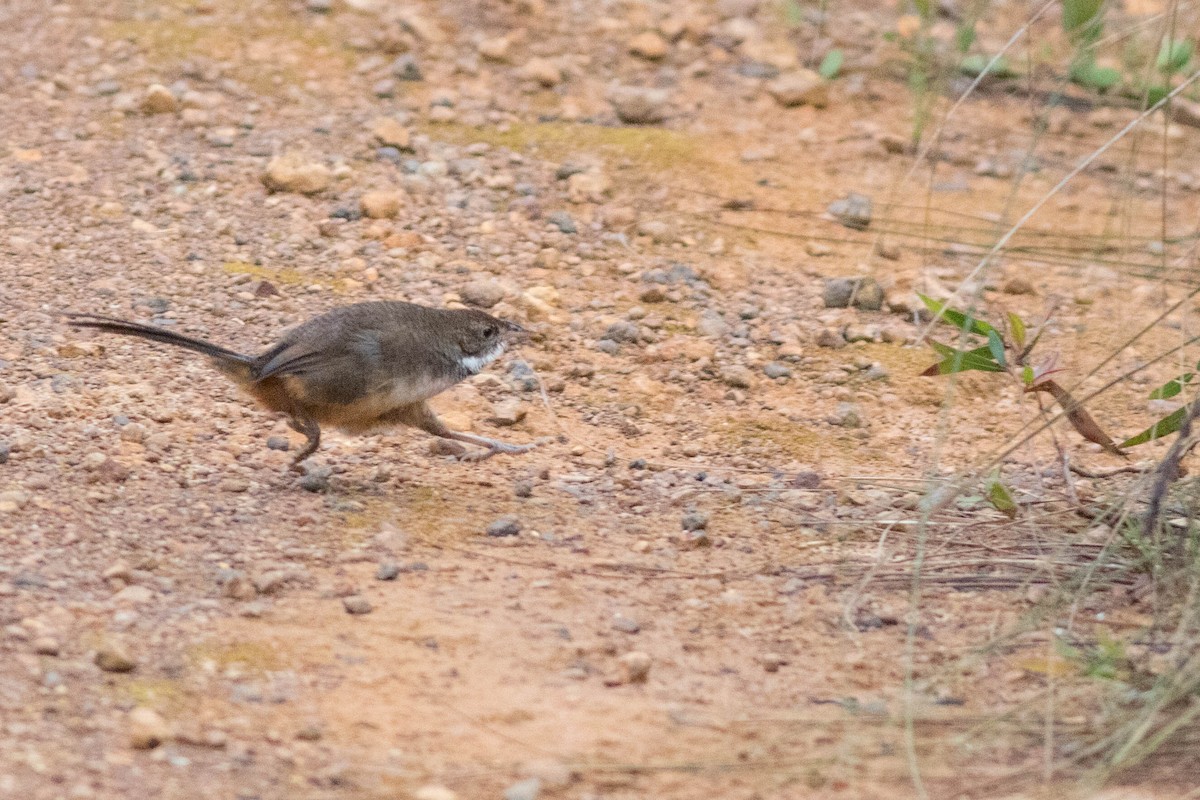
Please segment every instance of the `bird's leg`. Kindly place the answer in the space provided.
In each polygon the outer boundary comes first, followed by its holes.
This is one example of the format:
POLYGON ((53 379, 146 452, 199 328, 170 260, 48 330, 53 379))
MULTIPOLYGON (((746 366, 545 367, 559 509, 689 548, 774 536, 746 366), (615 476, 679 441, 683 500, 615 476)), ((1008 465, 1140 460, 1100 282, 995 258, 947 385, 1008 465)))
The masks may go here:
POLYGON ((519 445, 504 442, 486 437, 451 430, 445 426, 428 405, 422 402, 391 412, 387 415, 389 420, 409 425, 420 429, 436 437, 470 443, 487 448, 483 451, 463 454, 459 459, 465 461, 481 461, 500 453, 517 454, 531 451, 545 442, 541 441, 519 445))
POLYGON ((290 466, 291 470, 297 472, 304 471, 299 465, 316 451, 320 445, 320 428, 318 423, 311 418, 295 416, 288 421, 289 427, 307 437, 304 445, 294 458, 290 466))
POLYGON ((488 449, 483 451, 469 452, 459 456, 459 460, 477 462, 485 460, 499 453, 512 454, 518 454, 528 452, 540 446, 545 442, 541 441, 518 445, 467 433, 454 431, 447 429, 440 437, 479 445, 488 449))

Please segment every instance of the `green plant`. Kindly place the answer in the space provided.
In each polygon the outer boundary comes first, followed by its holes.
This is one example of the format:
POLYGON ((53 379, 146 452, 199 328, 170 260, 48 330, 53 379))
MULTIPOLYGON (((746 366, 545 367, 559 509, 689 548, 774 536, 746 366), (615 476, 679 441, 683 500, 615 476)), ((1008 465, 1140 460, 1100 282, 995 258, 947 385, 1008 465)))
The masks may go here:
MULTIPOLYGON (((1119 447, 1126 448, 1152 441, 1180 430, 1187 416, 1188 406, 1184 405, 1163 417, 1141 432, 1121 443, 1119 447)), ((1170 399, 1180 394, 1185 386, 1197 379, 1197 373, 1188 371, 1170 380, 1150 393, 1149 399, 1154 400, 1170 399)), ((1195 369, 1200 370, 1200 362, 1195 369)))
POLYGON ((1158 81, 1146 87, 1143 92, 1147 106, 1153 105, 1161 101, 1171 90, 1173 77, 1194 71, 1195 67, 1193 59, 1195 49, 1194 44, 1190 39, 1169 39, 1163 41, 1156 61, 1156 70, 1158 81))
POLYGON ((1096 46, 1104 33, 1103 0, 1064 0, 1062 14, 1063 28, 1076 50, 1069 71, 1070 79, 1077 84, 1103 92, 1118 84, 1122 76, 1118 69, 1098 65, 1096 59, 1096 46))
POLYGON ((844 60, 844 53, 839 49, 832 49, 826 54, 817 70, 820 75, 827 80, 832 80, 839 74, 844 60))
MULTIPOLYGON (((1185 405, 1159 419, 1146 429, 1118 444, 1114 442, 1079 401, 1050 376, 1058 372, 1054 356, 1034 366, 1031 357, 1041 335, 1041 328, 1031 336, 1024 320, 1016 313, 1008 313, 1004 330, 969 313, 923 295, 918 296, 937 320, 957 330, 960 335, 959 347, 931 339, 927 342, 940 359, 920 374, 927 376, 946 375, 969 371, 1006 373, 1020 381, 1025 393, 1043 392, 1049 394, 1062 408, 1070 424, 1079 435, 1115 455, 1126 456, 1124 450, 1179 431, 1187 420, 1189 407, 1185 405)), ((1003 485, 997 470, 989 480, 985 495, 995 508, 1012 517, 1017 511, 1010 491, 1003 485)), ((1185 372, 1154 390, 1150 399, 1167 399, 1178 396, 1193 382, 1200 383, 1200 362, 1194 371, 1185 372)))

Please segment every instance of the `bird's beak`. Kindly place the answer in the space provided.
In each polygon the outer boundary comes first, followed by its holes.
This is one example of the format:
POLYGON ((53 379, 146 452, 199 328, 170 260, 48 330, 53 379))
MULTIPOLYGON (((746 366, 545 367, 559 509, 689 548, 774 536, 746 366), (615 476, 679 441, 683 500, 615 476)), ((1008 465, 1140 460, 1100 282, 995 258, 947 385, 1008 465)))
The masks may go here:
POLYGON ((528 341, 531 335, 529 331, 522 326, 507 320, 502 320, 503 328, 503 338, 506 343, 515 344, 528 341))

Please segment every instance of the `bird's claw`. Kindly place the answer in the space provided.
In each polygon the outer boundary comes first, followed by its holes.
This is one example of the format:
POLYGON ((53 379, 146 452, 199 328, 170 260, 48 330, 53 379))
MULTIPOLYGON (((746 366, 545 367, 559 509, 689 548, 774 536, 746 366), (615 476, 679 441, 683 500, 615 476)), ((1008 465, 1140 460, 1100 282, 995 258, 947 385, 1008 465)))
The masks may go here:
POLYGON ((549 438, 543 438, 527 444, 518 445, 501 442, 494 442, 485 450, 468 451, 456 457, 460 462, 475 463, 481 462, 501 453, 512 455, 529 452, 553 440, 549 438))

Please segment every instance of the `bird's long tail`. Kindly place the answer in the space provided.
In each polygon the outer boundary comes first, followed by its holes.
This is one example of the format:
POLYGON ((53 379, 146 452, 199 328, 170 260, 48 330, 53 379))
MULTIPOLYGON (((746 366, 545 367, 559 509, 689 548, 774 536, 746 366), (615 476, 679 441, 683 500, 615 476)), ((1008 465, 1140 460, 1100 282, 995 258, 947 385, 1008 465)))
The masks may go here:
POLYGON ((200 339, 190 337, 158 327, 94 314, 67 312, 66 316, 69 324, 78 328, 88 328, 146 339, 171 345, 203 354, 212 358, 222 370, 237 375, 244 373, 255 359, 200 339))

